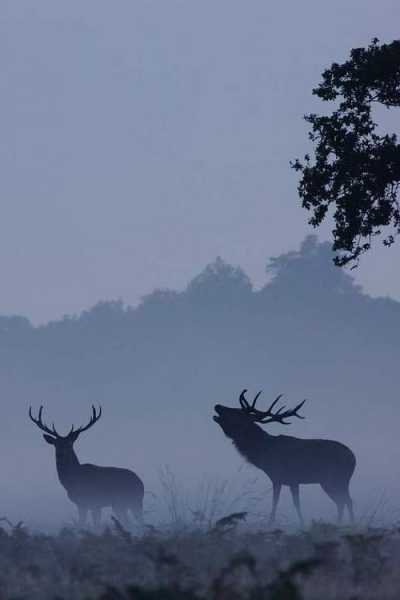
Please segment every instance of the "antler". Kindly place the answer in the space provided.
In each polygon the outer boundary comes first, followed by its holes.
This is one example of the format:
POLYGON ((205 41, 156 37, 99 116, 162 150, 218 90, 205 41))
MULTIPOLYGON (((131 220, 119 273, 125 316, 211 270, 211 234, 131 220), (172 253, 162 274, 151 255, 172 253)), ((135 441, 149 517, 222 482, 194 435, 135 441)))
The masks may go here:
POLYGON ((102 409, 100 405, 99 410, 97 414, 94 405, 92 405, 92 415, 87 425, 79 428, 76 431, 73 426, 69 435, 73 433, 75 434, 79 434, 87 430, 95 424, 100 418, 102 414, 102 409))
POLYGON ((264 424, 272 422, 278 422, 285 425, 292 424, 289 422, 285 422, 285 419, 292 417, 296 417, 300 419, 306 418, 298 414, 298 412, 304 404, 305 400, 301 402, 293 409, 284 411, 285 407, 284 405, 274 413, 271 411, 283 395, 281 394, 273 401, 267 411, 260 411, 254 407, 257 400, 261 393, 260 391, 255 397, 251 405, 249 404, 244 395, 248 391, 244 389, 240 395, 239 400, 243 410, 244 410, 250 414, 254 422, 256 422, 264 424))
POLYGON ((32 414, 32 407, 29 408, 29 416, 32 421, 43 431, 57 438, 63 437, 58 434, 58 433, 55 428, 54 424, 53 422, 52 429, 51 429, 43 423, 42 418, 43 406, 40 406, 39 410, 38 417, 37 419, 34 418, 32 414))
POLYGON ((239 397, 239 402, 243 410, 251 409, 250 408, 250 406, 245 397, 245 393, 247 393, 247 389, 244 389, 241 393, 239 397))
POLYGON ((252 403, 250 407, 250 405, 245 397, 246 392, 247 394, 247 389, 244 389, 241 393, 239 398, 239 402, 240 402, 242 408, 247 411, 249 410, 253 410, 255 407, 256 402, 259 396, 261 395, 262 391, 259 391, 256 395, 252 403))
MULTIPOLYGON (((39 410, 38 417, 37 419, 33 417, 32 412, 32 407, 29 408, 29 416, 32 421, 43 431, 59 439, 63 437, 56 430, 54 424, 53 424, 51 429, 43 423, 42 418, 43 406, 41 406, 39 410)), ((101 418, 102 410, 100 406, 98 413, 92 404, 92 415, 90 419, 88 424, 75 430, 73 424, 70 431, 65 438, 67 438, 72 435, 77 436, 81 433, 87 430, 91 427, 101 418)))

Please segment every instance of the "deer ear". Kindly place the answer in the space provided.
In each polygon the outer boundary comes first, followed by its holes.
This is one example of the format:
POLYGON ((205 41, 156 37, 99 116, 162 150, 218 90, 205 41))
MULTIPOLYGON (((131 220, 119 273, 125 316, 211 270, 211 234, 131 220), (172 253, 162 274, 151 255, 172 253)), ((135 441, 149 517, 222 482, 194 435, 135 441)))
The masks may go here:
POLYGON ((52 444, 50 445, 55 445, 55 438, 49 435, 45 434, 44 433, 43 437, 47 443, 52 444))

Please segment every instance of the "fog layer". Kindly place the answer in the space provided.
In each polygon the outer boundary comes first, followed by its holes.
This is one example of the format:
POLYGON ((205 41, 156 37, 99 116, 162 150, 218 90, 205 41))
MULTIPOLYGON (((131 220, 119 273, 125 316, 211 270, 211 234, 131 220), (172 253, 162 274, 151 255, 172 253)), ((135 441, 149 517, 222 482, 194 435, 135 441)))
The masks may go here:
MULTIPOLYGON (((332 265, 329 245, 309 236, 299 249, 269 261, 270 282, 256 292, 246 274, 218 258, 189 283, 184 291, 155 290, 135 309, 118 302, 101 302, 88 311, 35 328, 24 317, 0 317, 0 382, 2 393, 2 432, 0 443, 1 512, 12 518, 54 523, 73 518, 74 511, 57 479, 53 449, 45 443, 39 430, 28 420, 28 407, 44 405, 44 417, 62 432, 88 421, 91 404, 103 406, 103 418, 75 444, 81 461, 133 468, 143 479, 146 489, 160 494, 159 471, 167 464, 179 483, 193 490, 205 479, 246 481, 258 477, 258 490, 265 495, 265 512, 269 509, 268 480, 262 473, 247 465, 212 420, 214 403, 238 405, 238 394, 245 387, 252 393, 264 389, 259 404, 270 402, 281 392, 288 406, 308 398, 302 410, 307 419, 287 427, 276 425, 268 427, 270 432, 337 439, 351 446, 359 461, 352 485, 357 514, 371 510, 380 502, 385 502, 388 516, 395 519, 400 496, 398 482, 398 423, 397 372, 400 356, 398 336, 400 321, 400 303, 389 299, 372 299, 360 289, 346 272, 332 265)), ((318 492, 303 491, 306 516, 334 515, 333 506, 318 492)), ((156 517, 148 512, 148 521, 156 517)))

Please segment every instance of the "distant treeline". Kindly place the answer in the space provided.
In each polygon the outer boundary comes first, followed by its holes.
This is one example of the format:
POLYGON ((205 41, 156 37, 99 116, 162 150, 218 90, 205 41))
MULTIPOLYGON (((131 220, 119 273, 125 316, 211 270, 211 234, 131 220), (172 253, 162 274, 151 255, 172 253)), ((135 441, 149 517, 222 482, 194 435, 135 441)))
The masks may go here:
MULTIPOLYGON (((0 375, 3 398, 17 402, 39 402, 86 406, 92 401, 114 406, 123 405, 132 414, 164 419, 177 411, 190 414, 206 413, 217 398, 227 400, 244 387, 263 387, 267 395, 284 392, 294 399, 305 396, 324 404, 324 409, 306 407, 306 415, 315 419, 326 413, 334 416, 349 432, 353 431, 353 420, 342 417, 344 409, 358 415, 364 400, 369 414, 373 414, 373 403, 385 402, 398 407, 394 392, 399 359, 400 303, 390 299, 373 299, 362 292, 348 272, 334 266, 329 243, 319 243, 314 236, 308 236, 299 249, 271 259, 268 264, 269 282, 261 289, 255 291, 248 276, 239 268, 235 268, 218 258, 188 284, 185 291, 157 290, 145 297, 137 308, 127 307, 120 301, 100 302, 90 310, 38 327, 33 327, 27 319, 20 317, 0 317, 0 375)), ((377 420, 385 418, 381 410, 377 415, 377 420)))

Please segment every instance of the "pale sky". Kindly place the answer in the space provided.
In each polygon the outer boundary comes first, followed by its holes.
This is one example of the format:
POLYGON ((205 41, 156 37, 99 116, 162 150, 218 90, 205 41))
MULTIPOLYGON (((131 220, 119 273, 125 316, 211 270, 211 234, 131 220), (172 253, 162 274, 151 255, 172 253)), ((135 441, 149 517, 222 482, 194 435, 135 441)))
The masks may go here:
MULTIPOLYGON (((0 138, 1 178, 0 260, 1 278, 0 314, 23 314, 37 324, 88 308, 99 300, 121 298, 131 305, 156 287, 181 288, 217 255, 244 268, 258 286, 265 280, 264 269, 268 257, 296 248, 310 229, 296 193, 297 177, 288 162, 308 150, 304 113, 325 109, 310 95, 321 74, 333 61, 345 60, 351 47, 368 45, 373 37, 389 42, 399 36, 400 6, 398 0, 305 1, 225 0, 68 0, 0 0, 1 134, 0 138)), ((356 276, 370 294, 400 297, 399 273, 400 243, 390 250, 380 248, 364 258, 356 276)), ((397 127, 398 114, 390 114, 388 124, 397 127)))

